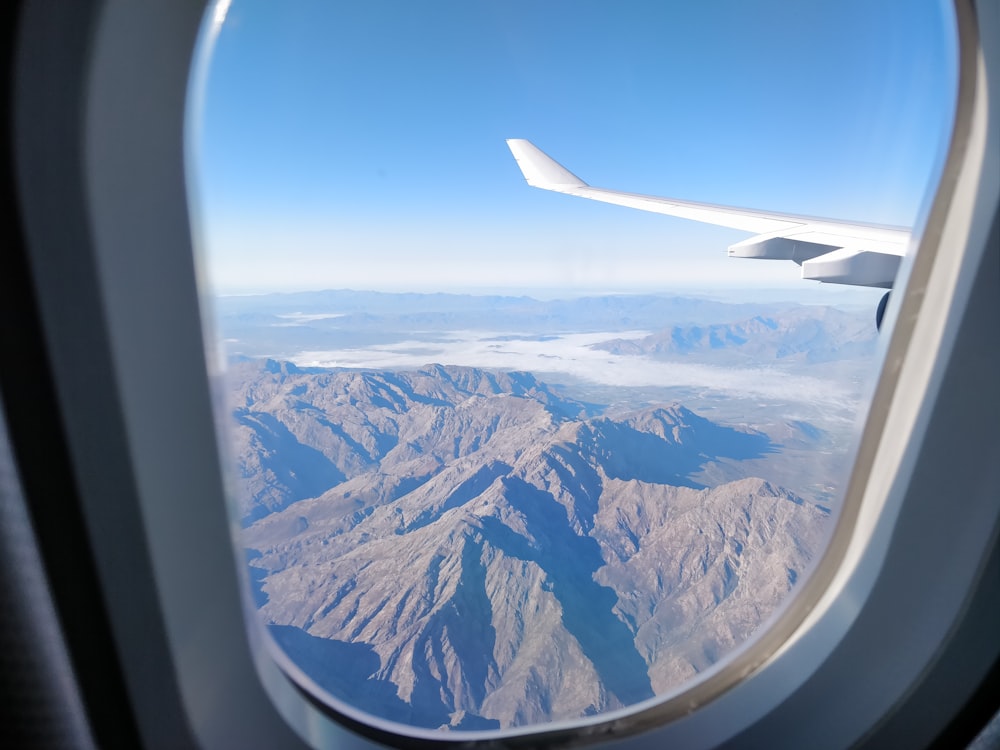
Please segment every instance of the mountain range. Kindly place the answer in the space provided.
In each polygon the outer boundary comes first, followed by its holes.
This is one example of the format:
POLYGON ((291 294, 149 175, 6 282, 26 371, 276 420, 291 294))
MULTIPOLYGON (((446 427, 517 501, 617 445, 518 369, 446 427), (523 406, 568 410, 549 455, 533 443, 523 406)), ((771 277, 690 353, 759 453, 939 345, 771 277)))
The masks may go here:
POLYGON ((598 407, 563 396, 529 373, 434 365, 403 372, 307 370, 274 360, 236 364, 230 374, 234 397, 233 448, 239 470, 238 499, 257 603, 275 641, 313 682, 329 694, 371 713, 417 726, 469 729, 518 726, 587 715, 635 703, 680 685, 749 637, 793 586, 818 548, 829 510, 764 479, 751 477, 704 486, 710 465, 761 461, 781 450, 767 435, 747 427, 716 424, 673 402, 605 416, 598 407))
POLYGON ((416 341, 437 342, 458 332, 513 333, 523 336, 594 332, 608 332, 607 351, 625 353, 690 354, 695 351, 712 352, 735 344, 750 353, 760 335, 781 357, 806 351, 807 346, 818 344, 817 355, 825 358, 852 357, 872 348, 876 333, 872 311, 875 302, 852 309, 781 302, 731 302, 688 296, 643 294, 613 294, 548 300, 523 296, 391 293, 334 290, 319 292, 216 298, 213 302, 217 329, 230 354, 256 357, 273 356, 301 361, 302 352, 354 350, 416 341), (650 339, 636 347, 615 342, 615 334, 629 331, 649 331, 650 339))
POLYGON ((871 321, 864 317, 830 307, 801 307, 773 315, 761 314, 734 322, 672 325, 641 338, 615 339, 595 344, 591 347, 619 355, 642 355, 668 359, 696 357, 701 362, 751 363, 755 365, 778 361, 794 361, 811 364, 853 359, 870 359, 875 351, 877 336, 871 321))

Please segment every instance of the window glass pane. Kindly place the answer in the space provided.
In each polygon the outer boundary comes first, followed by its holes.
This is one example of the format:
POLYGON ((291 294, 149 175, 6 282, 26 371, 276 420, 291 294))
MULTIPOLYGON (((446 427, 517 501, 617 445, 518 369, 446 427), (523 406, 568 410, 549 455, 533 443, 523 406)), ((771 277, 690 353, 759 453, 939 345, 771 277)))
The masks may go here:
POLYGON ((192 182, 203 247, 204 289, 211 299, 226 374, 219 390, 231 463, 234 508, 259 621, 323 699, 415 728, 500 729, 597 716, 677 692, 758 633, 822 550, 850 470, 852 445, 879 367, 875 312, 886 288, 801 280, 873 282, 857 268, 896 266, 949 128, 954 85, 945 11, 936 3, 439 2, 275 3, 235 0, 210 14, 196 87, 192 182), (781 214, 717 226, 625 207, 530 188, 505 141, 526 137, 593 186, 781 214), (844 227, 786 217, 821 216, 865 226, 862 240, 844 240, 844 227), (846 277, 811 259, 848 258, 846 277))

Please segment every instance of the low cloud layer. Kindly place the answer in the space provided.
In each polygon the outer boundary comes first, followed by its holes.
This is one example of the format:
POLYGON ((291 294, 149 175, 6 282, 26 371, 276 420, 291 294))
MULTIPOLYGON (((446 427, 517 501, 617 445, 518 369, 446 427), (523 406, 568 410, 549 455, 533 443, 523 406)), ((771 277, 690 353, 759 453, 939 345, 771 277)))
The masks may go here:
POLYGON ((578 333, 542 337, 499 332, 453 331, 442 340, 431 341, 413 340, 363 348, 326 351, 304 351, 290 358, 299 366, 309 366, 378 369, 415 369, 431 363, 561 374, 605 385, 624 387, 683 387, 707 389, 734 395, 841 405, 858 398, 844 384, 803 375, 793 375, 775 368, 735 368, 679 362, 667 362, 640 356, 623 356, 593 349, 591 345, 615 338, 642 338, 647 331, 578 333))

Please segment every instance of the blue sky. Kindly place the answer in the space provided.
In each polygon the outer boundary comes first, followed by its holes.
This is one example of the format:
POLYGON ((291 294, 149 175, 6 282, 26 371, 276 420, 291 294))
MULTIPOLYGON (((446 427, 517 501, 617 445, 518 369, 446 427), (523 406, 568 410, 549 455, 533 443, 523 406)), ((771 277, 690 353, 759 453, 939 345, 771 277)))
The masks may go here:
POLYGON ((327 288, 434 289, 573 287, 590 290, 669 289, 796 284, 798 269, 792 263, 728 260, 724 249, 747 234, 535 190, 526 186, 503 140, 527 137, 588 182, 601 187, 797 214, 906 225, 916 216, 950 121, 954 88, 947 4, 909 0, 640 2, 435 0, 431 2, 233 0, 216 35, 206 35, 210 61, 190 135, 207 281, 219 292, 241 292, 327 288))

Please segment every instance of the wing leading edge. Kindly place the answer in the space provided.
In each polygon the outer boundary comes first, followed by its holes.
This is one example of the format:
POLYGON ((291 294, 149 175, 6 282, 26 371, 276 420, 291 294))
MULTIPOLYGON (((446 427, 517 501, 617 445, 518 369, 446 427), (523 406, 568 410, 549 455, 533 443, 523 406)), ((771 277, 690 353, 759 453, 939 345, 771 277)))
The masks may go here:
POLYGON ((830 220, 786 215, 614 191, 590 186, 525 139, 508 139, 507 143, 527 183, 534 187, 619 205, 751 232, 756 235, 727 248, 730 257, 791 260, 802 266, 802 278, 824 282, 874 287, 891 288, 910 236, 906 228, 848 223, 830 220))

